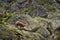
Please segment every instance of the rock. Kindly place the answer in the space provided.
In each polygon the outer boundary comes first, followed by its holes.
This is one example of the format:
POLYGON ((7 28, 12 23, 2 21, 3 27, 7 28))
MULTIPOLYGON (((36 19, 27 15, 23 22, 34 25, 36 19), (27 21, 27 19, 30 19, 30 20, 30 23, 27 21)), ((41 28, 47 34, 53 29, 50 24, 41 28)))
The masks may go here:
POLYGON ((60 40, 60 7, 59 4, 60 6, 60 1, 58 0, 0 0, 0 40, 60 40), (17 22, 15 21, 22 21, 20 22, 24 23, 28 25, 26 27, 22 27, 18 25, 14 24, 17 22))
POLYGON ((47 17, 48 15, 44 9, 43 10, 42 6, 37 6, 37 12, 38 16, 43 17, 47 17))
POLYGON ((42 27, 38 29, 37 32, 41 34, 43 37, 47 38, 50 34, 50 32, 46 29, 42 27))
POLYGON ((38 7, 33 10, 31 10, 33 11, 29 13, 29 15, 33 16, 36 17, 34 16, 38 17, 42 17, 46 18, 48 15, 44 9, 43 9, 41 5, 40 6, 36 6, 38 7))
POLYGON ((0 13, 3 13, 3 10, 5 9, 1 8, 0 9, 0 13))
MULTIPOLYGON (((15 26, 15 22, 18 20, 26 23, 27 25, 28 23, 28 27, 24 28, 26 30, 32 31, 32 29, 34 29, 38 24, 34 21, 33 20, 29 15, 19 14, 16 16, 14 16, 10 18, 7 22, 11 24, 14 24, 15 26), (26 20, 26 21, 25 22, 25 20, 26 20)), ((39 27, 39 26, 38 25, 38 27, 39 27)))
POLYGON ((60 4, 60 0, 54 0, 59 4, 60 4))
POLYGON ((14 38, 17 37, 14 33, 14 32, 7 30, 8 29, 4 26, 0 25, 0 39, 3 40, 7 40, 16 39, 14 38), (16 37, 14 37, 14 36, 15 36, 16 37))
POLYGON ((26 1, 28 0, 24 0, 20 1, 22 0, 17 0, 18 3, 22 3, 26 1))
POLYGON ((16 2, 11 5, 11 10, 14 11, 18 11, 19 10, 18 5, 20 5, 16 2))
POLYGON ((7 10, 10 10, 10 5, 5 5, 5 9, 7 10))

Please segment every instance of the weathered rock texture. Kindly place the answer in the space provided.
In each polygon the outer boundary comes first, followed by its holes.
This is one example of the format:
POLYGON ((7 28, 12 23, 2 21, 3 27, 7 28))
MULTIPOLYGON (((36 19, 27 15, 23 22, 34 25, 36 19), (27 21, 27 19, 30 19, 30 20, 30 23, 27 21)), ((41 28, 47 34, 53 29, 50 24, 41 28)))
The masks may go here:
POLYGON ((60 40, 60 0, 0 0, 0 40, 60 40), (27 26, 21 27, 23 26, 17 25, 16 26, 16 21, 19 21, 25 24, 27 24, 27 26))

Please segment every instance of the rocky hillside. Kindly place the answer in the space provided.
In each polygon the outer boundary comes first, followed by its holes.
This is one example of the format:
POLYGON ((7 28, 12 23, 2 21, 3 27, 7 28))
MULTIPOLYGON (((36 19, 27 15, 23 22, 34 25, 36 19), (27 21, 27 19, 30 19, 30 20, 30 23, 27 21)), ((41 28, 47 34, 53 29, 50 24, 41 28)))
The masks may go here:
POLYGON ((60 40, 60 0, 0 0, 0 40, 60 40))

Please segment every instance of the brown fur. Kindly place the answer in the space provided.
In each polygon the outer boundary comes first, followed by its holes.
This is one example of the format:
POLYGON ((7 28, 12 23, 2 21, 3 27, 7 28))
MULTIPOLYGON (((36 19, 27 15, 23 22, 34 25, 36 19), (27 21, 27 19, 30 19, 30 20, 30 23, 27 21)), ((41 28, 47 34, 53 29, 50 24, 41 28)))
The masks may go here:
POLYGON ((23 27, 28 26, 26 24, 20 21, 16 21, 16 23, 15 24, 20 26, 23 27))

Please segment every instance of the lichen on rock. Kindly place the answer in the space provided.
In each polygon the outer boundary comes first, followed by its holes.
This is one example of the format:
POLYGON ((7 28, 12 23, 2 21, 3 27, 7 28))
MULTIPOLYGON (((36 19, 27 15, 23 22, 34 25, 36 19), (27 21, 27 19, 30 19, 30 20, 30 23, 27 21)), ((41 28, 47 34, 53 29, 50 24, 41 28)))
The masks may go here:
POLYGON ((60 40, 60 1, 58 0, 0 0, 0 40, 60 40))

